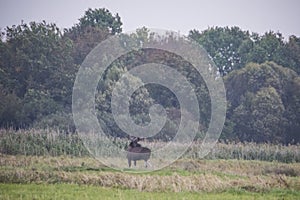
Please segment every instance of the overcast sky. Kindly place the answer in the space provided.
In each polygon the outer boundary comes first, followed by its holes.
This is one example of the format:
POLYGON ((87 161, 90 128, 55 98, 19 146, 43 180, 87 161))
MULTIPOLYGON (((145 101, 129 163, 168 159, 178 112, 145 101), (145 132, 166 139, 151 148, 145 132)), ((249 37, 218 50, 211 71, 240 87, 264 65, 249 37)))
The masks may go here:
POLYGON ((283 33, 285 38, 291 35, 300 36, 300 1, 296 0, 198 0, 146 0, 64 0, 0 0, 0 28, 20 24, 22 19, 25 22, 35 21, 39 22, 43 20, 56 23, 61 28, 68 28, 77 23, 79 18, 84 15, 84 11, 90 8, 107 8, 114 14, 118 12, 123 23, 123 32, 130 31, 143 26, 150 28, 156 28, 177 31, 183 34, 187 34, 189 30, 196 29, 201 31, 213 26, 237 26, 243 29, 262 34, 270 30, 283 33))

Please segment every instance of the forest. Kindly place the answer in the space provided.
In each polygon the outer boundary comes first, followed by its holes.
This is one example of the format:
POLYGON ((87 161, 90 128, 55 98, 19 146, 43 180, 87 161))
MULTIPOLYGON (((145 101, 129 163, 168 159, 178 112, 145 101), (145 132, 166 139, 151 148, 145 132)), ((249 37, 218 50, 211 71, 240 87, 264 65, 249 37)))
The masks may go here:
MULTIPOLYGON (((38 22, 21 23, 1 30, 0 53, 0 125, 1 129, 57 129, 66 133, 75 133, 75 127, 72 117, 72 97, 73 87, 77 72, 85 58, 99 43, 112 36, 122 34, 122 21, 120 16, 102 7, 102 9, 88 9, 73 27, 61 29, 55 24, 44 21, 38 22)), ((300 37, 292 35, 285 39, 281 33, 267 30, 263 35, 243 30, 238 27, 210 27, 205 30, 192 29, 187 37, 195 41, 206 50, 215 64, 219 75, 224 81, 226 91, 227 105, 226 121, 220 139, 224 141, 291 144, 300 143, 300 37)), ((121 58, 114 62, 107 71, 104 80, 99 84, 95 98, 98 118, 102 121, 106 133, 112 136, 123 137, 128 137, 115 123, 112 116, 110 103, 113 87, 123 73, 133 67, 148 61, 161 61, 160 52, 150 50, 133 52, 127 56, 121 58)), ((141 87, 132 97, 130 112, 135 122, 143 124, 149 122, 149 107, 155 103, 161 104, 167 111, 168 117, 166 125, 156 137, 156 139, 168 140, 173 137, 177 130, 180 116, 180 106, 176 97, 165 88, 155 85, 141 87)), ((202 103, 199 108, 201 116, 201 129, 196 137, 201 139, 205 133, 211 115, 209 94, 207 88, 199 76, 195 75, 188 65, 179 59, 169 56, 171 60, 163 60, 167 64, 171 65, 189 75, 189 80, 200 79, 200 84, 196 85, 197 97, 202 103)), ((151 40, 151 33, 146 27, 142 27, 128 37, 135 39, 137 44, 146 40, 151 40)))

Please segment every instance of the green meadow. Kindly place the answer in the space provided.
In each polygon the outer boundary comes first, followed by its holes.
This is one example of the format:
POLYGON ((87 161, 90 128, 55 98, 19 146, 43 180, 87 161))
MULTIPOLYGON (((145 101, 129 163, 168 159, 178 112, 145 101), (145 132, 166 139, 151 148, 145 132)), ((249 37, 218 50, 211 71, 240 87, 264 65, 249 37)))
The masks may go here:
MULTIPOLYGON (((103 165, 98 161, 92 158, 88 157, 56 156, 58 157, 46 156, 37 156, 9 155, 1 154, 0 165, 0 199, 119 199, 300 199, 300 163, 289 163, 248 160, 238 160, 234 159, 228 160, 221 159, 211 160, 179 159, 171 165, 163 169, 156 171, 141 173, 130 173, 139 169, 125 169, 122 171, 117 171, 103 165)), ((143 165, 142 161, 137 163, 143 165)))

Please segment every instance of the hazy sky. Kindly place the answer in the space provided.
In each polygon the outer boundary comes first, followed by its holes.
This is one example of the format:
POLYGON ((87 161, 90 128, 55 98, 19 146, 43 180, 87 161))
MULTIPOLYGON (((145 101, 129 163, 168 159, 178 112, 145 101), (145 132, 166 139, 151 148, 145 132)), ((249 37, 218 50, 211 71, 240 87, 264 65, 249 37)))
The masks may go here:
POLYGON ((283 33, 285 38, 291 35, 300 36, 300 1, 296 0, 196 0, 146 0, 49 0, 0 0, 0 28, 4 28, 15 24, 19 24, 23 19, 25 22, 46 20, 48 22, 55 22, 60 28, 68 28, 77 23, 79 18, 84 15, 84 11, 90 8, 107 8, 114 14, 118 12, 123 23, 123 32, 130 31, 143 26, 150 28, 157 28, 178 31, 183 34, 187 34, 189 30, 196 29, 201 31, 214 26, 237 26, 243 29, 262 34, 270 30, 283 33))

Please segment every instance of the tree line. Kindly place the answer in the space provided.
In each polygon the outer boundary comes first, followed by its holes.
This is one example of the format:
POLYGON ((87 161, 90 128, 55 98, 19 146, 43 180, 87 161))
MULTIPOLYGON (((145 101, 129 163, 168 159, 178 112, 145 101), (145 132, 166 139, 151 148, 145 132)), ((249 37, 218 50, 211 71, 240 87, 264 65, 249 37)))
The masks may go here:
MULTIPOLYGON (((26 128, 30 127, 45 128, 56 128, 62 131, 75 132, 72 116, 72 91, 77 72, 81 64, 90 51, 98 44, 111 36, 122 33, 122 24, 120 16, 104 9, 88 9, 75 26, 68 29, 61 30, 54 23, 40 22, 23 23, 2 29, 0 44, 0 128, 26 128)), ((197 42, 205 48, 216 65, 219 76, 224 80, 228 105, 226 122, 220 139, 224 140, 284 143, 296 143, 300 141, 300 38, 296 36, 290 36, 287 40, 278 32, 269 31, 262 35, 242 30, 238 27, 211 27, 204 31, 190 30, 188 37, 197 42)), ((188 79, 195 84, 197 98, 203 102, 199 107, 201 118, 198 138, 202 138, 209 123, 211 113, 209 93, 202 78, 194 72, 188 63, 173 55, 167 55, 157 50, 143 50, 134 52, 120 58, 113 63, 106 72, 104 79, 100 81, 95 98, 98 118, 102 124, 106 133, 113 136, 123 137, 127 136, 116 124, 111 113, 111 107, 110 103, 112 91, 116 83, 123 73, 138 65, 152 61, 172 66, 187 75, 188 79)), ((139 124, 145 124, 149 122, 149 107, 157 102, 166 108, 168 118, 166 124, 162 130, 156 137, 160 139, 168 140, 173 138, 180 122, 180 106, 178 100, 168 89, 158 85, 152 84, 138 89, 132 96, 130 110, 133 120, 139 124)), ((150 31, 145 28, 141 28, 129 35, 136 43, 130 45, 138 45, 147 40, 152 40, 150 31)), ((128 77, 134 81, 141 81, 135 77, 128 77)), ((172 39, 174 35, 167 36, 172 39)))

